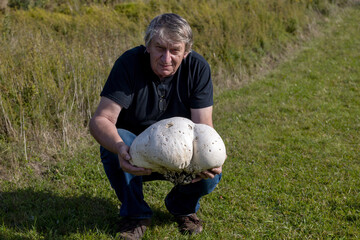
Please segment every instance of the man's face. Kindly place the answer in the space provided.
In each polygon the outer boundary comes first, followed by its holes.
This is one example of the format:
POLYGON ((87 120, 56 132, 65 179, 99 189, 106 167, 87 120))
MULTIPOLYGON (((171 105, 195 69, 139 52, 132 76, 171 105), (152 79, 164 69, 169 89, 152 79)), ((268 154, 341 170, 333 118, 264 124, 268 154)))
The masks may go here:
POLYGON ((151 67, 153 71, 160 79, 171 76, 176 72, 180 65, 182 61, 188 54, 188 52, 185 52, 185 42, 171 43, 167 42, 161 39, 157 36, 155 36, 147 48, 147 51, 150 55, 150 59, 151 67))

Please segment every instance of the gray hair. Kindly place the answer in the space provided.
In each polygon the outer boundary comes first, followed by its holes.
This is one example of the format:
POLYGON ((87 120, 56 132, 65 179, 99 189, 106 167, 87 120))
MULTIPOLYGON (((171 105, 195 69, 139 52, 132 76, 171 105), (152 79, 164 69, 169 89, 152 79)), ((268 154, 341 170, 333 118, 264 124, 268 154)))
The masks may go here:
POLYGON ((176 14, 171 13, 167 13, 158 16, 153 19, 150 23, 146 30, 144 39, 146 48, 149 46, 153 38, 156 36, 161 37, 159 38, 168 42, 172 43, 185 42, 185 52, 190 52, 193 42, 193 36, 191 28, 187 21, 183 18, 176 14))

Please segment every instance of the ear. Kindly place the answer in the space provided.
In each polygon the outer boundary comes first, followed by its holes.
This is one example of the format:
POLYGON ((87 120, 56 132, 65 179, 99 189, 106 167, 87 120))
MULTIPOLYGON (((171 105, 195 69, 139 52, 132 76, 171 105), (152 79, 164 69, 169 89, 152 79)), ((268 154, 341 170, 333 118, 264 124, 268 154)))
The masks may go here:
POLYGON ((190 51, 186 52, 185 51, 183 59, 185 59, 188 55, 190 52, 190 51))

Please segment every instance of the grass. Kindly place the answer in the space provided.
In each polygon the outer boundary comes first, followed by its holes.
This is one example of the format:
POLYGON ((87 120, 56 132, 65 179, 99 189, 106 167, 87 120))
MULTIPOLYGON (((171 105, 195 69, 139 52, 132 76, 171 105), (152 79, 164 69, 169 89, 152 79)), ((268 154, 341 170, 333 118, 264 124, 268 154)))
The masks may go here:
POLYGON ((218 100, 217 107, 222 112, 216 119, 218 129, 225 138, 228 150, 231 154, 224 171, 229 173, 224 177, 222 193, 231 192, 227 197, 229 204, 224 208, 239 221, 228 221, 222 210, 218 213, 224 216, 224 221, 221 225, 231 226, 239 236, 246 238, 317 239, 332 238, 359 239, 359 179, 359 147, 360 107, 359 45, 359 7, 351 15, 333 22, 336 27, 305 48, 292 60, 283 64, 263 78, 239 90, 226 92, 218 100))
MULTIPOLYGON (((360 9, 358 5, 329 18, 322 35, 308 43, 292 57, 261 78, 255 79, 239 89, 226 91, 216 96, 214 118, 215 126, 227 145, 228 158, 224 166, 224 179, 212 194, 203 198, 199 215, 205 222, 204 233, 191 239, 358 239, 360 235, 360 169, 359 156, 360 138, 358 133, 360 129, 360 28, 360 9)), ((71 151, 71 157, 65 150, 54 152, 52 157, 61 159, 54 164, 49 164, 41 158, 24 160, 25 165, 17 165, 16 160, 12 165, 13 175, 6 179, 0 178, 0 239, 114 239, 119 204, 106 178, 99 160, 98 145, 90 139, 88 144, 78 145, 78 151, 71 151)), ((166 211, 163 201, 172 184, 165 182, 154 182, 145 184, 145 196, 155 213, 154 221, 144 239, 189 239, 178 233, 172 217, 166 211)), ((10 164, 1 161, 0 167, 10 164)), ((11 152, 1 149, 2 154, 11 152)))
POLYGON ((279 56, 287 46, 302 39, 313 28, 340 9, 336 6, 347 1, 341 0, 332 1, 322 0, 280 1, 276 0, 238 1, 194 1, 188 0, 150 1, 53 0, 8 0, 9 9, 0 12, 0 149, 8 165, 2 173, 16 164, 22 167, 27 160, 34 164, 34 159, 46 162, 62 161, 63 153, 71 153, 78 150, 78 145, 84 144, 87 134, 86 126, 99 100, 99 94, 114 62, 119 55, 129 48, 143 43, 142 37, 145 27, 154 16, 164 12, 175 12, 185 17, 193 27, 195 38, 194 49, 206 57, 211 65, 217 90, 236 86, 262 66, 262 58, 269 56, 273 59, 279 56))

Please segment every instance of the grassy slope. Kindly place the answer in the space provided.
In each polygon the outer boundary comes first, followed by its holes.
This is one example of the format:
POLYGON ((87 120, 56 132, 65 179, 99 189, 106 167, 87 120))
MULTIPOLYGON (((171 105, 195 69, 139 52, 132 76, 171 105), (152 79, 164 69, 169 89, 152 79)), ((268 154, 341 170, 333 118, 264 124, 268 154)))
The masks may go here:
MULTIPOLYGON (((213 70, 214 82, 217 90, 236 86, 262 65, 262 58, 271 55, 272 59, 277 58, 287 45, 297 41, 301 36, 325 17, 336 12, 336 4, 347 0, 334 0, 331 5, 327 0, 278 1, 274 0, 240 1, 214 1, 170 0, 166 1, 154 0, 149 1, 141 0, 130 1, 110 0, 104 5, 97 0, 11 0, 8 4, 21 10, 9 9, 0 16, 0 152, 4 153, 4 161, 9 162, 13 161, 22 166, 24 165, 24 158, 35 164, 36 160, 48 162, 63 160, 58 151, 70 153, 78 150, 78 144, 83 142, 87 132, 86 126, 99 100, 99 94, 115 60, 123 51, 142 43, 143 32, 146 26, 153 17, 164 12, 175 12, 185 17, 193 28, 195 40, 194 48, 208 60, 213 70)), ((0 165, 0 176, 11 170, 14 164, 0 165)))
MULTIPOLYGON (((311 43, 292 60, 283 64, 268 75, 236 91, 229 91, 216 98, 215 120, 216 128, 226 141, 229 157, 224 167, 224 179, 214 193, 203 199, 200 215, 205 221, 204 233, 194 239, 223 239, 250 238, 261 239, 298 238, 360 238, 359 156, 360 100, 359 32, 360 8, 348 10, 331 23, 326 35, 311 43)), ((12 181, 2 183, 0 194, 0 239, 113 239, 118 202, 105 177, 98 159, 98 147, 95 143, 90 149, 52 167, 39 178, 30 173, 35 170, 30 167, 12 181)), ((178 233, 170 215, 166 211, 162 200, 172 185, 164 182, 146 183, 145 195, 155 212, 154 223, 146 234, 145 239, 187 239, 178 233)))
POLYGON ((227 174, 217 194, 224 194, 224 200, 217 200, 217 205, 221 206, 219 213, 223 220, 216 224, 226 226, 239 236, 262 238, 326 238, 336 237, 359 238, 360 211, 359 200, 359 147, 360 139, 358 133, 360 126, 360 55, 359 26, 360 12, 358 7, 345 17, 331 23, 334 27, 321 38, 309 45, 293 60, 284 64, 264 78, 238 91, 234 91, 224 94, 218 99, 216 125, 226 140, 230 156, 224 170, 227 174))

